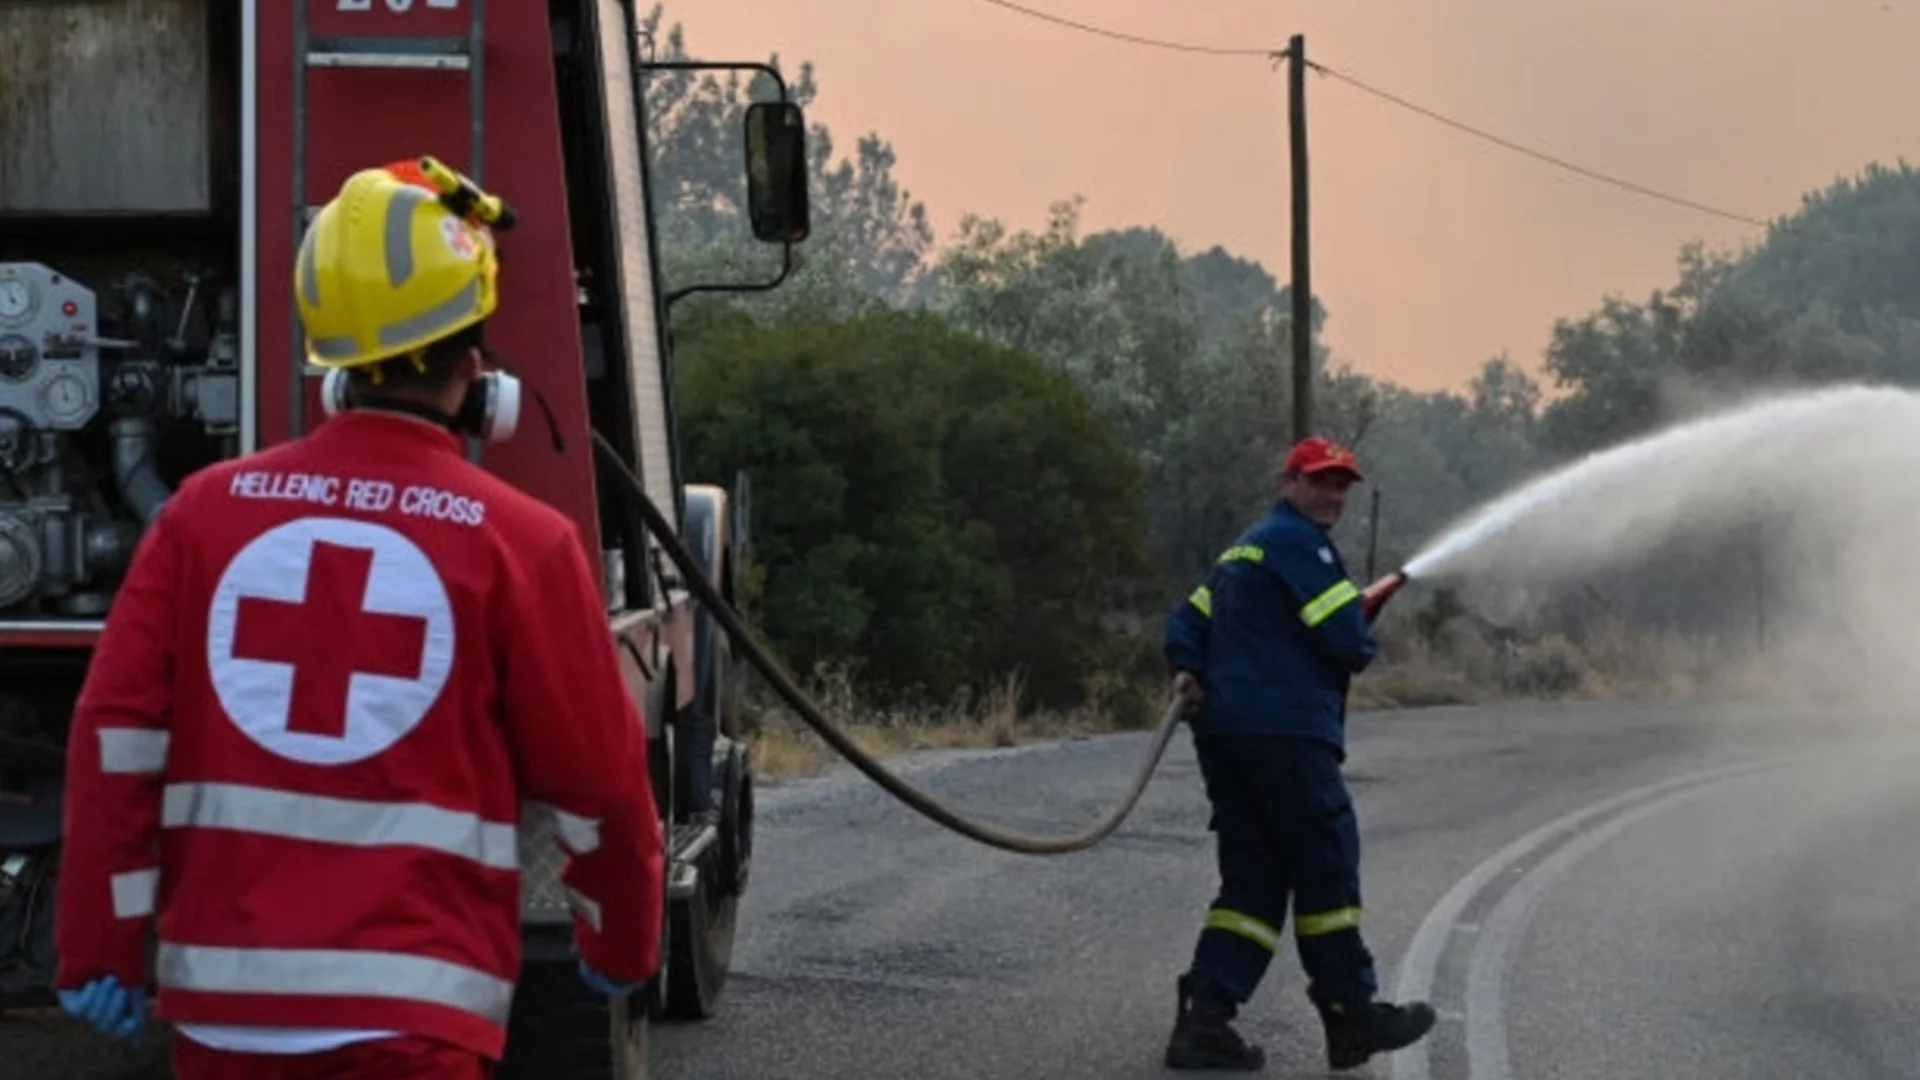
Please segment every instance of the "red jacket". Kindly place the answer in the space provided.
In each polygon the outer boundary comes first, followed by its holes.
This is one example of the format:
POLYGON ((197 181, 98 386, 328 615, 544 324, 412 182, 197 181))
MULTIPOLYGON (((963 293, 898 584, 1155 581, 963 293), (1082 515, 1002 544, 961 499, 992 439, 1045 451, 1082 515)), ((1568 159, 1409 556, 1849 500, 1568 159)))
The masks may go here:
POLYGON ((454 436, 407 417, 360 412, 330 419, 308 437, 192 475, 144 535, 91 663, 71 726, 57 930, 59 989, 112 973, 125 985, 146 985, 147 930, 158 926, 157 1015, 181 1023, 407 1030, 498 1057, 521 957, 516 833, 524 801, 556 823, 582 958, 616 980, 640 981, 656 972, 664 892, 661 829, 650 789, 644 723, 624 680, 577 529, 564 516, 465 460, 454 436))

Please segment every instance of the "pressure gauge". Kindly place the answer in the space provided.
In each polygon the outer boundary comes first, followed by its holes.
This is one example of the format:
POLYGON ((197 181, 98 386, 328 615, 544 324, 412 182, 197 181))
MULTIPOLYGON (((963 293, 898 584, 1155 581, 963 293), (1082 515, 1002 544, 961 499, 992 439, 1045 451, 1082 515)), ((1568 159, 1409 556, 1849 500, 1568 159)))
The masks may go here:
POLYGON ((25 323, 34 313, 37 305, 33 289, 27 280, 11 271, 0 270, 0 324, 17 326, 25 323))
POLYGON ((91 406, 91 397, 86 380, 73 373, 63 372, 49 379, 44 385, 42 395, 42 406, 49 421, 56 426, 74 425, 85 418, 91 406))

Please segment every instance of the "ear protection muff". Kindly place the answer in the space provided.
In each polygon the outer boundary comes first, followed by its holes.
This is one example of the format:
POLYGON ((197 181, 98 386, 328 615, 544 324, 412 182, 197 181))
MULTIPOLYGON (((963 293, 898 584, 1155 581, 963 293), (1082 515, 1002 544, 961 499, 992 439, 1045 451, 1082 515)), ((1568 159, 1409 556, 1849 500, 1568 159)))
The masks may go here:
POLYGON ((455 418, 454 427, 476 435, 489 443, 504 442, 516 433, 521 410, 522 385, 519 379, 509 374, 495 371, 486 373, 470 384, 460 411, 455 418))
POLYGON ((330 418, 348 409, 347 395, 348 379, 346 368, 330 368, 323 377, 320 389, 320 403, 324 415, 330 418))
MULTIPOLYGON (((521 411, 522 383, 517 377, 503 372, 486 372, 470 384, 459 412, 451 417, 433 410, 413 407, 394 402, 382 402, 381 407, 412 413, 441 424, 456 434, 471 434, 489 443, 505 442, 516 434, 521 411)), ((347 370, 333 367, 323 377, 320 389, 320 402, 324 415, 330 418, 350 408, 347 370)))

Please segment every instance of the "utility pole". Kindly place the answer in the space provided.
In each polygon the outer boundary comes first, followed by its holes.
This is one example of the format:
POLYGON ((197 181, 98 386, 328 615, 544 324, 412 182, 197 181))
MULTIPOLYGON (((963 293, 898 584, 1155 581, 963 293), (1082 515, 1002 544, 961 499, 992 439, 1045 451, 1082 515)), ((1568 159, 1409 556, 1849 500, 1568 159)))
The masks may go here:
POLYGON ((1371 504, 1369 516, 1369 531, 1366 561, 1366 577, 1369 582, 1377 580, 1376 569, 1380 525, 1381 491, 1376 485, 1371 492, 1371 504))
POLYGON ((1306 65, 1304 35, 1292 35, 1287 55, 1289 66, 1289 115, 1291 158, 1292 281, 1291 285, 1292 397, 1293 436, 1296 441, 1309 435, 1312 429, 1312 294, 1309 266, 1309 216, 1307 170, 1306 119, 1304 92, 1306 65))

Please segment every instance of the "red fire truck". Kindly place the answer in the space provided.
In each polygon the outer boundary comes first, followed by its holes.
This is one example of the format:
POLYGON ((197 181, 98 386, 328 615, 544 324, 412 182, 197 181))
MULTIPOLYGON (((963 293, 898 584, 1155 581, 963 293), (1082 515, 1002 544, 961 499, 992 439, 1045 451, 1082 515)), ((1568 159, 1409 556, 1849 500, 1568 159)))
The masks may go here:
MULTIPOLYGON (((646 528, 636 500, 594 452, 597 433, 641 479, 647 497, 728 598, 744 536, 742 506, 720 487, 685 483, 677 454, 667 313, 650 202, 644 111, 646 79, 651 65, 629 0, 0 0, 0 1006, 47 1001, 66 718, 118 580, 142 528, 185 475, 204 465, 300 435, 320 421, 318 371, 305 368, 292 303, 293 253, 311 215, 357 168, 431 154, 509 201, 519 222, 503 239, 504 297, 488 339, 550 407, 557 438, 533 415, 515 441, 473 452, 486 467, 571 515, 600 544, 608 626, 650 729, 655 791, 673 841, 665 972, 632 1001, 606 1001, 580 983, 570 951, 567 910, 546 836, 522 831, 527 965, 516 1002, 507 1075, 566 1078, 644 1075, 648 1018, 711 1016, 729 970, 736 908, 747 881, 752 842, 753 776, 733 711, 731 648, 646 528)), ((743 63, 773 76, 782 96, 747 110, 742 192, 754 236, 790 249, 808 234, 803 120, 772 68, 743 63)), ((696 288, 772 288, 774 282, 696 288)))

